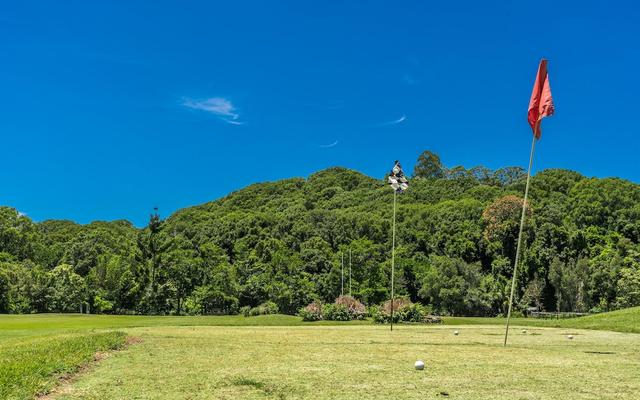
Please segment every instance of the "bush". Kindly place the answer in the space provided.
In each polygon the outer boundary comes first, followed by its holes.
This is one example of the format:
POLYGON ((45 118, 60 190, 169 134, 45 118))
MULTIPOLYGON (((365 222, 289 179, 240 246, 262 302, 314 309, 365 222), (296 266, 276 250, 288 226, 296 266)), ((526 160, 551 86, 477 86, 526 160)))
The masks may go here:
POLYGON ((239 313, 246 317, 250 316, 250 312, 251 308, 250 306, 244 306, 240 308, 239 313))
POLYGON ((243 309, 243 314, 246 316, 253 316, 264 315, 277 314, 279 311, 278 306, 274 302, 268 301, 263 303, 256 307, 251 308, 247 311, 243 309))
POLYGON ((99 295, 96 295, 94 298, 93 307, 94 313, 101 314, 103 313, 107 313, 113 310, 113 302, 109 301, 105 299, 99 295))
MULTIPOLYGON (((413 303, 406 298, 396 298, 393 304, 394 306, 393 322, 396 323, 402 322, 415 323, 436 323, 440 321, 440 318, 435 318, 430 315, 431 309, 418 303, 413 303)), ((391 320, 391 301, 389 300, 384 303, 381 307, 374 307, 370 308, 370 313, 376 323, 389 323, 391 320)))
POLYGON ((380 306, 376 305, 372 305, 368 307, 367 311, 369 316, 376 322, 377 322, 380 312, 380 306))
MULTIPOLYGON (((382 304, 378 311, 374 320, 377 323, 389 323, 391 320, 391 299, 382 304)), ((393 316, 393 322, 396 323, 400 321, 401 311, 404 308, 412 304, 407 298, 401 297, 394 299, 393 306, 394 315, 393 316)))
POLYGON ((399 321, 408 322, 412 322, 416 323, 425 322, 425 318, 430 314, 427 308, 421 304, 417 303, 413 303, 402 308, 399 312, 399 321))
POLYGON ((197 287, 187 299, 185 299, 183 310, 190 315, 208 315, 223 314, 232 315, 237 313, 239 301, 235 296, 230 296, 211 285, 197 287))
POLYGON ((342 321, 361 320, 366 318, 367 314, 366 308, 361 302, 350 296, 340 296, 335 300, 334 304, 327 304, 323 305, 319 302, 315 301, 299 311, 298 315, 302 317, 304 321, 316 321, 323 320, 342 321))
POLYGON ((184 301, 182 306, 183 308, 183 312, 187 315, 202 315, 202 306, 194 296, 188 296, 184 301))
POLYGON ((359 301, 351 296, 341 296, 336 299, 334 305, 342 305, 346 308, 349 315, 350 320, 360 320, 365 319, 367 315, 367 311, 365 306, 359 301))
POLYGON ((326 320, 337 321, 350 321, 351 319, 349 312, 346 306, 342 304, 328 304, 323 306, 323 315, 326 320))
POLYGON ((323 319, 323 307, 321 303, 317 301, 315 301, 303 308, 299 312, 299 316, 303 317, 303 321, 318 321, 323 319))

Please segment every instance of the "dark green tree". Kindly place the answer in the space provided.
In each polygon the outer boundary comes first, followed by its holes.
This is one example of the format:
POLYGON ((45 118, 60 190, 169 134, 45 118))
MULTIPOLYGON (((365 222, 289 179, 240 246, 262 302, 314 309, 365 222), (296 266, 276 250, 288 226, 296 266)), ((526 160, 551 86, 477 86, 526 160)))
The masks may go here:
POLYGON ((414 168, 413 176, 421 178, 432 178, 437 179, 445 177, 445 170, 439 156, 432 152, 427 150, 422 152, 418 158, 414 168))

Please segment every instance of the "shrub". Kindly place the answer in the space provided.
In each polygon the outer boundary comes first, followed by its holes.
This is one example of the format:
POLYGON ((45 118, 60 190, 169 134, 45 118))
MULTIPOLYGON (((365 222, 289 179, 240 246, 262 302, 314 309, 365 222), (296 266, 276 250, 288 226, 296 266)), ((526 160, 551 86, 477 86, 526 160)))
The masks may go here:
POLYGON ((326 320, 339 321, 350 321, 351 319, 349 312, 346 306, 342 304, 328 304, 323 306, 323 315, 326 320))
POLYGON ((107 300, 100 296, 101 295, 96 295, 94 298, 93 307, 94 313, 98 313, 99 314, 103 313, 107 313, 113 310, 113 302, 107 300))
MULTIPOLYGON (((394 298, 393 305, 393 309, 394 313, 393 318, 393 322, 396 323, 400 321, 400 318, 402 309, 412 304, 411 301, 406 298, 402 297, 394 298)), ((378 317, 374 322, 381 323, 389 323, 391 320, 391 300, 387 300, 387 301, 383 303, 379 310, 378 317)))
MULTIPOLYGON (((393 318, 394 323, 402 322, 417 323, 434 323, 440 320, 437 318, 432 318, 430 315, 430 308, 424 306, 418 303, 413 303, 406 298, 396 298, 393 304, 394 313, 393 318)), ((386 301, 380 308, 374 307, 370 308, 370 312, 373 318, 375 323, 389 323, 391 320, 391 301, 386 301)))
POLYGON ((367 311, 365 306, 359 301, 351 296, 341 296, 336 299, 334 305, 342 305, 346 308, 349 315, 350 320, 360 320, 364 319, 367 315, 367 311))
POLYGON ((244 306, 240 308, 239 313, 246 317, 250 316, 250 312, 251 308, 250 306, 244 306))
POLYGON ((279 311, 278 306, 274 302, 268 301, 263 303, 256 307, 250 308, 248 311, 244 310, 243 313, 246 316, 253 316, 264 315, 277 314, 279 311))
POLYGON ((408 322, 412 322, 416 323, 425 322, 425 318, 430 314, 427 308, 421 304, 417 303, 412 303, 414 304, 407 305, 399 310, 399 321, 408 322))
POLYGON ((303 308, 299 312, 299 316, 303 317, 303 321, 318 321, 323 319, 323 307, 321 303, 317 301, 315 301, 303 308))
POLYGON ((314 321, 323 320, 342 321, 361 320, 367 317, 367 312, 366 307, 360 302, 351 296, 339 296, 333 304, 327 304, 323 305, 319 302, 315 301, 299 311, 298 315, 302 317, 304 321, 314 321))
POLYGON ((229 314, 237 314, 239 301, 236 297, 228 295, 211 285, 197 287, 185 301, 183 309, 187 314, 194 315, 229 314))
POLYGON ((372 305, 370 306, 369 306, 367 311, 369 316, 376 322, 377 322, 380 312, 380 306, 376 305, 372 305))
POLYGON ((202 305, 193 297, 195 296, 189 296, 184 300, 183 305, 183 310, 185 314, 190 315, 202 315, 202 305))

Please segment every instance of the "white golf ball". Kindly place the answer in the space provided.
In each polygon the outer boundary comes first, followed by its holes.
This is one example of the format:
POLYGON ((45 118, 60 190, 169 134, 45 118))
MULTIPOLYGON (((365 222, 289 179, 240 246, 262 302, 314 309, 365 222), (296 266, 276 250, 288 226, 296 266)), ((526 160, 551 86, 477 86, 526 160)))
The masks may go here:
POLYGON ((454 335, 457 336, 459 335, 459 331, 455 330, 457 331, 454 331, 454 335))
POLYGON ((416 370, 423 370, 425 366, 425 363, 423 361, 419 360, 415 362, 415 366, 414 364, 416 370))
POLYGON ((568 334, 567 339, 571 340, 575 337, 573 335, 569 335, 568 334))
POLYGON ((526 328, 525 330, 524 328, 522 331, 522 334, 526 334, 527 332, 526 328))

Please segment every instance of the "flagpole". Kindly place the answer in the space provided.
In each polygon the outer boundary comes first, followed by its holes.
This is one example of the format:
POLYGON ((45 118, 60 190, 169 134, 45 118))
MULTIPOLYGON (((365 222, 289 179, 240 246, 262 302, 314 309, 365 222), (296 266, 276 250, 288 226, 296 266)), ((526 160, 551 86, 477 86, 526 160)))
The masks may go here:
POLYGON ((352 296, 352 260, 351 256, 352 252, 351 253, 351 248, 349 248, 349 296, 352 296))
POLYGON ((536 136, 534 133, 531 149, 525 191, 518 238, 511 287, 505 333, 504 342, 504 347, 507 346, 509 327, 516 281, 518 264, 519 264, 521 244, 524 226, 528 196, 530 184, 531 173, 536 142, 537 140, 536 136))
POLYGON ((341 252, 341 296, 345 295, 344 294, 344 254, 345 253, 341 252))
POLYGON ((394 304, 394 280, 395 258, 395 242, 396 208, 396 203, 397 191, 394 190, 393 205, 393 212, 392 235, 392 259, 391 282, 391 319, 390 323, 391 331, 393 330, 394 304))

